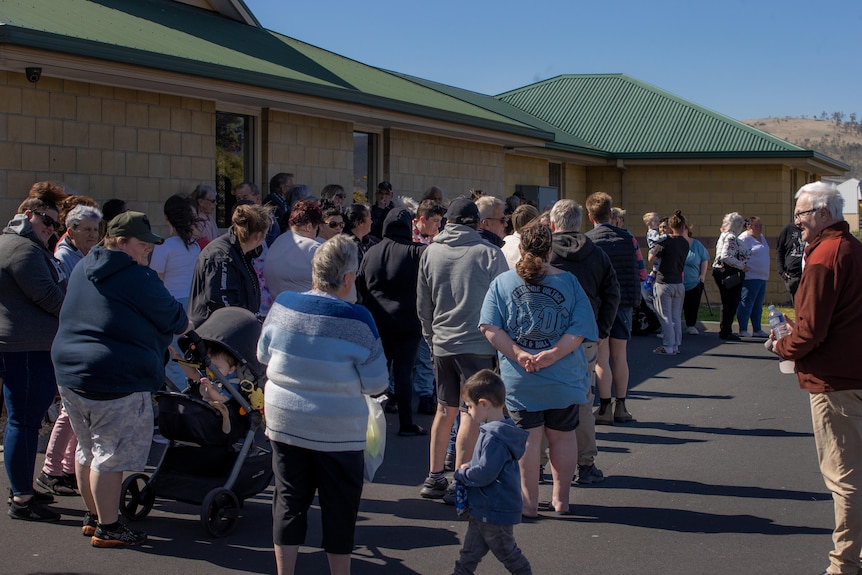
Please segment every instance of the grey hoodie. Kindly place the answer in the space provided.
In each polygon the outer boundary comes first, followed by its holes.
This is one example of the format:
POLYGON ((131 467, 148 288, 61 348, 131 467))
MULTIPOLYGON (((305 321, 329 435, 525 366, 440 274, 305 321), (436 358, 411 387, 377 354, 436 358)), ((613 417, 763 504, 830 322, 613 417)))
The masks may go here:
POLYGON ((602 249, 598 248, 586 235, 580 232, 558 232, 553 234, 552 252, 550 263, 556 267, 574 274, 590 300, 596 319, 600 338, 607 338, 614 323, 620 298, 620 290, 615 271, 609 258, 602 249))
POLYGON ((49 351, 58 326, 58 318, 65 294, 66 279, 57 262, 45 245, 43 245, 24 214, 18 214, 9 223, 0 236, 0 349, 5 352, 49 351))
POLYGON ((463 354, 493 355, 495 350, 477 328, 482 304, 492 280, 509 269, 501 249, 485 241, 476 230, 464 225, 448 223, 422 254, 417 285, 417 305, 424 338, 432 344, 432 351, 435 356, 447 356, 463 354))

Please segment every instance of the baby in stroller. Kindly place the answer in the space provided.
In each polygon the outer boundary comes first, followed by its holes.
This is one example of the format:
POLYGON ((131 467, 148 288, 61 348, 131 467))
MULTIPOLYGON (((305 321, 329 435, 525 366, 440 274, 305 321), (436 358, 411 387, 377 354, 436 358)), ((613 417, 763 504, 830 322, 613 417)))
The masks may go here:
POLYGON ((263 367, 256 360, 256 346, 260 331, 260 323, 251 313, 236 307, 217 310, 195 331, 180 339, 179 344, 186 357, 174 358, 184 370, 190 383, 184 393, 192 397, 199 397, 222 414, 222 432, 227 434, 231 433, 231 410, 243 416, 250 411, 263 411, 263 391, 256 382, 262 381, 263 367))
POLYGON ((181 392, 163 390, 155 395, 159 407, 158 424, 161 435, 169 441, 152 476, 136 473, 124 480, 120 511, 129 520, 141 519, 149 513, 156 497, 201 505, 201 521, 210 534, 217 537, 227 535, 236 521, 243 501, 266 489, 272 478, 271 450, 263 434, 262 408, 264 367, 256 360, 256 348, 262 325, 251 311, 236 307, 218 309, 194 331, 181 338, 178 343, 184 354, 181 363, 189 379, 189 387, 181 392))

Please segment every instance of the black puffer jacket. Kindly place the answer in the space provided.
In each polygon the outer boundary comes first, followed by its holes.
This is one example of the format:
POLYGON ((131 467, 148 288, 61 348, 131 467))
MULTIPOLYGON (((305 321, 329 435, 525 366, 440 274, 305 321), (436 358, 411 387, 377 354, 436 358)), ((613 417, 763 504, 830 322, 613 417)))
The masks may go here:
POLYGON ((626 230, 607 224, 600 224, 585 234, 589 238, 609 256, 617 277, 620 289, 620 307, 635 307, 640 303, 641 284, 638 269, 638 265, 633 236, 626 230))
POLYGON ((384 239, 369 249, 362 260, 357 281, 358 302, 370 311, 381 333, 421 336, 421 328, 417 313, 417 280, 420 257, 426 246, 412 241, 412 216, 408 209, 396 208, 389 212, 383 224, 384 239))

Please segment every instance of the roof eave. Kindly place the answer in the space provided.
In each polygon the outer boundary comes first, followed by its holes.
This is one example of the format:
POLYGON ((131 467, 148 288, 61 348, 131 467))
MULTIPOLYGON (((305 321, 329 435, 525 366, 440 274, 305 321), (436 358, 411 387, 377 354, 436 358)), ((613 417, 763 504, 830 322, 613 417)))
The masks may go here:
POLYGON ((171 72, 220 80, 356 104, 442 121, 464 124, 474 127, 545 141, 554 141, 554 133, 528 126, 519 126, 397 100, 340 87, 306 82, 269 74, 258 73, 225 66, 112 45, 108 45, 84 39, 72 39, 50 33, 2 25, 0 29, 0 45, 7 44, 107 61, 111 61, 171 72))
POLYGON ((851 166, 820 153, 812 150, 797 150, 799 151, 761 152, 697 152, 675 153, 650 152, 644 153, 612 153, 611 158, 631 162, 688 162, 717 160, 750 163, 763 162, 770 163, 779 162, 799 167, 804 167, 810 171, 826 175, 841 175, 851 170, 851 166))

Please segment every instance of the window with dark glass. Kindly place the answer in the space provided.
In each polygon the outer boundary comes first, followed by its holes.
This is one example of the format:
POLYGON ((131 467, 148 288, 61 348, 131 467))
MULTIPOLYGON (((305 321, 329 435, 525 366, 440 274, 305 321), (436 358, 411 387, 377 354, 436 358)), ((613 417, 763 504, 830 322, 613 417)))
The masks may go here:
POLYGON ((230 216, 235 200, 232 191, 240 183, 247 180, 251 180, 252 164, 252 136, 251 132, 252 122, 251 116, 221 112, 216 112, 216 169, 215 186, 217 194, 217 205, 216 216, 218 226, 222 228, 230 226, 230 216))
POLYGON ((557 163, 549 163, 549 170, 548 185, 551 187, 561 188, 561 164, 557 163))
POLYGON ((364 201, 369 202, 373 201, 373 195, 376 176, 376 166, 377 154, 376 149, 378 136, 374 134, 361 132, 353 132, 354 147, 353 168, 353 201, 364 201))

